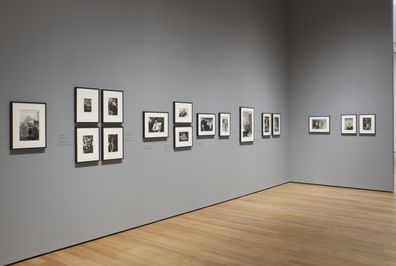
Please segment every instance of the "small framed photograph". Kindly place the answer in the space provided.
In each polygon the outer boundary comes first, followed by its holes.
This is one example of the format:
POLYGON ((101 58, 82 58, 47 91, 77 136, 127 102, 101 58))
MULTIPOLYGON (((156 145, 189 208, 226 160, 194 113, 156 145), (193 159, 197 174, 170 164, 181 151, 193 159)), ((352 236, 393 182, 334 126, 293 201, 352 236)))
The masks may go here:
POLYGON ((174 123, 181 124, 191 124, 193 121, 193 103, 189 102, 174 102, 174 123))
POLYGON ((99 123, 99 89, 93 88, 75 87, 75 123, 99 123))
POLYGON ((310 116, 309 119, 309 133, 314 134, 330 134, 330 116, 310 116))
POLYGON ((168 123, 169 113, 167 112, 143 112, 143 138, 145 139, 166 138, 169 136, 168 129, 168 123))
POLYGON ((102 129, 102 159, 103 161, 112 160, 120 160, 124 158, 124 140, 123 127, 105 127, 103 128, 102 129))
POLYGON ((214 136, 216 133, 216 124, 215 122, 216 118, 216 114, 202 113, 198 113, 197 116, 197 136, 214 136))
POLYGON ((95 162, 100 160, 99 156, 101 155, 99 151, 100 147, 99 136, 99 127, 95 127, 93 128, 76 128, 75 138, 76 150, 76 163, 91 162, 95 162))
POLYGON ((46 148, 47 144, 46 130, 46 103, 18 102, 11 102, 10 104, 11 126, 11 136, 10 147, 12 150, 23 149, 46 148))
POLYGON ((248 107, 240 107, 240 141, 241 143, 245 143, 254 142, 254 108, 248 107))
POLYGON ((356 135, 357 133, 357 115, 353 114, 345 114, 341 115, 341 134, 344 135, 356 135))
POLYGON ((184 148, 191 147, 193 146, 192 135, 192 128, 191 126, 187 127, 179 127, 175 126, 174 129, 174 147, 175 149, 180 148, 184 148))
POLYGON ((262 136, 264 137, 268 137, 272 135, 272 114, 270 113, 262 113, 262 136))
POLYGON ((105 123, 123 123, 124 121, 123 111, 124 109, 123 105, 124 93, 123 91, 115 90, 102 90, 102 122, 105 123))
POLYGON ((274 113, 272 116, 273 120, 272 122, 273 136, 280 136, 281 134, 281 114, 277 113, 274 113))
POLYGON ((229 137, 231 134, 231 114, 229 113, 219 113, 219 136, 222 137, 229 137))
POLYGON ((376 133, 376 115, 374 114, 363 114, 359 115, 359 134, 362 135, 375 135, 376 133))

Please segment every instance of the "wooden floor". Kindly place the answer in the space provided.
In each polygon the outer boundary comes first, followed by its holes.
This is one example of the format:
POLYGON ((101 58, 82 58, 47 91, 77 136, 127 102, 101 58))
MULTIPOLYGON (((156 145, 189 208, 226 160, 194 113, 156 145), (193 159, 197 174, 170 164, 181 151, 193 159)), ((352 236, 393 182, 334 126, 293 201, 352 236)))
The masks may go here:
POLYGON ((287 184, 222 204, 91 242, 23 262, 17 265, 52 265, 173 265, 329 265, 396 265, 396 202, 394 194, 390 193, 299 184, 287 184))

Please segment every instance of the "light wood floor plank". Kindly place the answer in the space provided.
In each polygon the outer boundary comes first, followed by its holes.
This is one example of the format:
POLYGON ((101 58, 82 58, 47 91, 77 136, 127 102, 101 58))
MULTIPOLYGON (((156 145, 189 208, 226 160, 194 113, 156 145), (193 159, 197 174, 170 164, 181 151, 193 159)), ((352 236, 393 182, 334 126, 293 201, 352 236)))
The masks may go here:
POLYGON ((290 183, 228 202, 128 231, 19 263, 18 266, 63 266, 86 265, 91 266, 114 265, 243 265, 292 265, 299 266, 334 265, 396 265, 396 197, 391 193, 290 183))

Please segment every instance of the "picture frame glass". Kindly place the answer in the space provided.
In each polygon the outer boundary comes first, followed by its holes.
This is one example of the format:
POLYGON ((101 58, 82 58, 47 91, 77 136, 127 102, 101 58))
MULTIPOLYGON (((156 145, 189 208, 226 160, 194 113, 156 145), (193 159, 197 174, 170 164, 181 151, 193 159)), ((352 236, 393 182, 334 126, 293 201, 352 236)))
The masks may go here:
POLYGON ((166 112, 143 112, 144 134, 143 138, 144 137, 145 139, 156 138, 167 138, 169 135, 169 114, 166 112))
POLYGON ((376 133, 376 115, 374 114, 361 114, 363 115, 359 115, 359 134, 366 135, 375 135, 376 133))
POLYGON ((99 123, 99 89, 89 88, 81 88, 77 87, 75 90, 75 123, 99 123))
POLYGON ((309 132, 312 133, 323 133, 327 134, 330 133, 330 116, 313 116, 309 117, 309 132))
POLYGON ((263 113, 262 116, 262 135, 265 136, 271 136, 272 134, 272 114, 268 113, 263 113))
POLYGON ((192 127, 175 127, 174 130, 174 147, 177 148, 181 148, 192 147, 193 145, 192 137, 193 139, 192 132, 192 127))
POLYGON ((17 102, 11 102, 11 149, 15 150, 18 149, 23 149, 46 148, 47 144, 46 127, 46 103, 39 103, 17 102))
POLYGON ((105 123, 123 123, 123 119, 124 101, 123 91, 111 90, 102 90, 102 122, 105 123))
POLYGON ((274 114, 272 115, 273 117, 273 126, 272 124, 273 130, 273 135, 276 136, 280 136, 281 134, 281 115, 279 114, 274 114))
POLYGON ((214 136, 216 131, 216 115, 214 114, 208 114, 198 113, 197 116, 197 135, 200 136, 214 136))
POLYGON ((102 137, 102 158, 104 161, 109 160, 119 160, 124 158, 124 140, 123 127, 105 127, 103 128, 102 137))
POLYGON ((246 107, 240 107, 240 142, 244 143, 247 142, 253 142, 254 140, 254 132, 255 128, 254 121, 254 108, 246 107))
POLYGON ((174 123, 192 123, 193 121, 193 105, 192 103, 182 102, 174 102, 174 123))
POLYGON ((76 163, 100 161, 99 154, 100 147, 99 142, 99 127, 93 128, 76 128, 76 163))
POLYGON ((356 135, 357 133, 357 115, 341 115, 341 134, 344 135, 356 135))
POLYGON ((231 134, 231 114, 229 113, 219 113, 219 136, 222 137, 229 137, 231 134))

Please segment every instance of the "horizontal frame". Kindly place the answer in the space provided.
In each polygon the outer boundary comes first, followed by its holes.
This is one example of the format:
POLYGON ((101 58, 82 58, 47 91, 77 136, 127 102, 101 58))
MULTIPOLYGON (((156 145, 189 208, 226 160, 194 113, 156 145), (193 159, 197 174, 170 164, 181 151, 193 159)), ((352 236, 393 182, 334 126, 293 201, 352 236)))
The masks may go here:
POLYGON ((327 116, 309 116, 308 119, 308 130, 309 134, 330 134, 331 130, 331 116, 329 115, 325 115, 327 116), (327 119, 328 121, 328 129, 322 130, 313 130, 311 127, 311 120, 313 119, 327 119))
MULTIPOLYGON (((168 138, 169 136, 169 112, 161 112, 147 111, 143 111, 142 124, 143 122, 143 139, 157 139, 168 138), (163 135, 153 136, 149 136, 150 132, 146 132, 146 114, 160 114, 165 115, 166 119, 166 123, 164 123, 164 127, 165 131, 163 135)), ((156 133, 152 133, 153 135, 156 133)))

